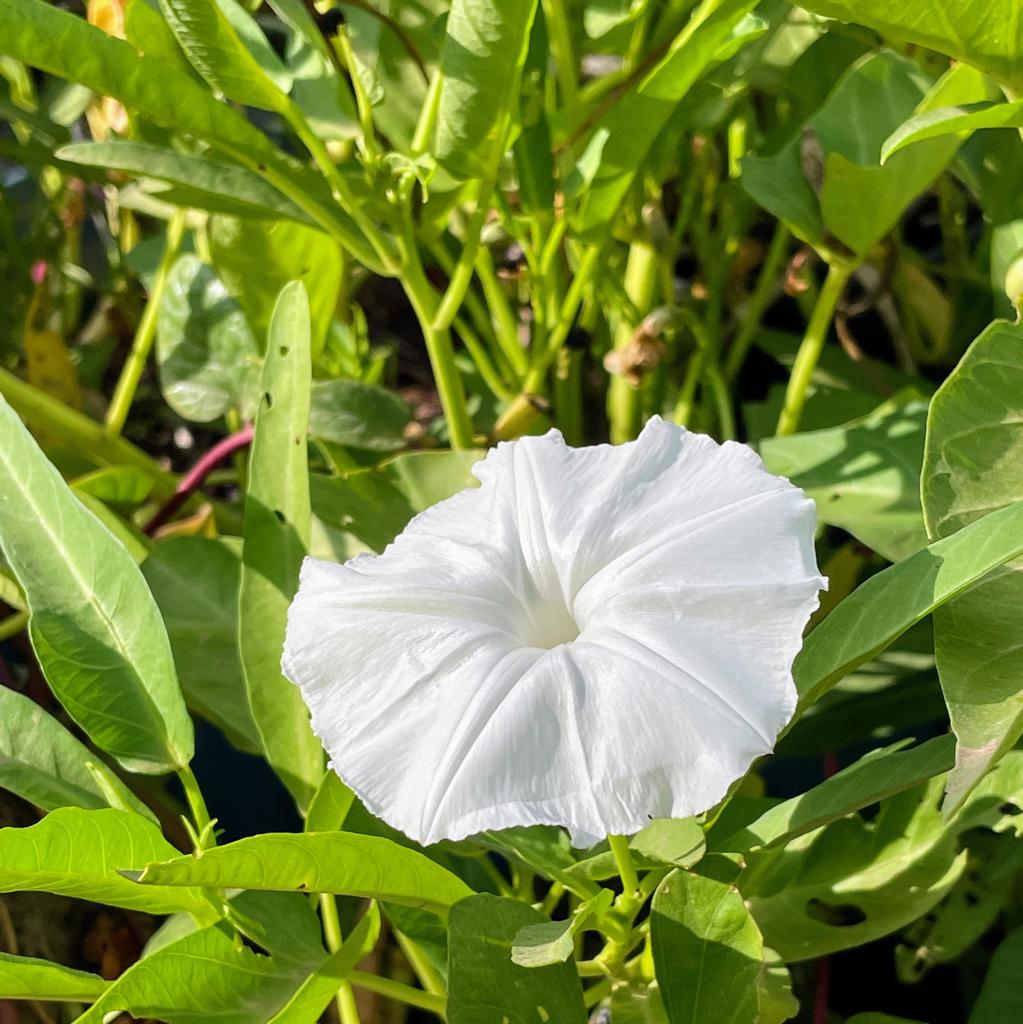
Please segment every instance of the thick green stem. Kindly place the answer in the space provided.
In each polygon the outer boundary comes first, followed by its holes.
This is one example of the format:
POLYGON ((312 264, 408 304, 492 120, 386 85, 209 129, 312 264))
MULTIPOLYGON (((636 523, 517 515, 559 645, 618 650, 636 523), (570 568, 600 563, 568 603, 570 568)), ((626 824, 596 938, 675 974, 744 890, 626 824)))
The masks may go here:
POLYGON ((430 993, 391 979, 360 971, 353 971, 349 976, 349 982, 356 987, 365 989, 402 1003, 431 1012, 444 1019, 445 1015, 446 1000, 441 996, 430 993))
POLYGON ((786 390, 783 408, 775 431, 778 436, 786 436, 797 432, 813 375, 818 364, 835 311, 847 284, 856 267, 855 263, 835 260, 831 265, 824 283, 813 309, 807 329, 795 359, 786 390))
POLYGON ((176 257, 184 231, 186 211, 182 210, 174 214, 167 226, 165 249, 152 284, 144 311, 135 334, 131 350, 123 367, 106 415, 107 432, 113 436, 120 435, 125 424, 155 338, 160 306, 171 268, 176 257))
POLYGON ((579 447, 585 443, 583 417, 582 392, 582 379, 581 372, 583 353, 578 350, 564 348, 558 355, 558 361, 554 375, 554 389, 553 398, 556 421, 568 444, 579 447))
POLYGON ((627 837, 619 835, 609 835, 608 842, 623 884, 623 896, 634 899, 639 887, 639 879, 632 859, 627 837))
MULTIPOLYGON (((329 951, 334 954, 342 947, 343 939, 335 896, 329 893, 322 893, 319 898, 324 937, 329 951)), ((346 980, 340 983, 335 1000, 341 1024, 361 1024, 357 1006, 351 984, 346 980)))
MULTIPOLYGON (((649 310, 657 287, 659 255, 648 241, 634 241, 630 248, 625 271, 624 290, 642 318, 649 310)), ((611 378, 608 396, 608 412, 612 444, 633 440, 639 432, 642 418, 642 397, 640 388, 621 375, 615 374, 611 378)), ((637 325, 622 321, 617 327, 614 345, 615 349, 623 349, 630 344, 637 325)))

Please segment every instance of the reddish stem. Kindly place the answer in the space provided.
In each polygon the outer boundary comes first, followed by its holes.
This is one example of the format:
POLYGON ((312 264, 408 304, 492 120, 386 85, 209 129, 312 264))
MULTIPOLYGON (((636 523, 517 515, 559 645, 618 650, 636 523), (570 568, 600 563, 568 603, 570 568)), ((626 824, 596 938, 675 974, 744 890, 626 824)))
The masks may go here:
POLYGON ((240 449, 249 446, 253 437, 253 425, 248 425, 241 430, 220 441, 205 453, 182 478, 174 494, 156 513, 145 527, 144 532, 148 535, 153 535, 158 528, 174 516, 195 491, 201 487, 206 478, 217 465, 240 449))

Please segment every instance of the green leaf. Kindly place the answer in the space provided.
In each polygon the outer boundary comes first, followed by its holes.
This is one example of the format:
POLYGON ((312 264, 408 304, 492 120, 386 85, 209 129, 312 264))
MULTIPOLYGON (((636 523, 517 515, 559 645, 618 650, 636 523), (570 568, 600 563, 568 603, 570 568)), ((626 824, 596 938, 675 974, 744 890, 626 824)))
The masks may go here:
POLYGON ((70 968, 44 960, 0 952, 0 999, 27 1000, 40 1000, 60 1002, 91 1002, 100 996, 110 983, 95 974, 70 968))
POLYGON ((473 839, 486 848, 497 851, 512 861, 523 865, 549 879, 561 882, 570 891, 587 900, 598 894, 600 888, 584 875, 573 871, 578 862, 572 851, 567 834, 562 829, 549 826, 527 826, 480 833, 473 839))
POLYGON ((136 1018, 153 1018, 172 1024, 208 1024, 212 1019, 221 1024, 251 1024, 255 1020, 267 1020, 290 999, 303 978, 294 966, 278 964, 274 958, 261 955, 231 937, 218 926, 210 926, 170 942, 136 962, 111 985, 76 1024, 100 1024, 116 1011, 124 1011, 136 1018))
POLYGON ((911 4, 892 0, 800 0, 800 5, 810 11, 843 21, 866 25, 899 42, 918 44, 946 54, 982 70, 1001 82, 1018 89, 1023 87, 1023 21, 1019 20, 1017 0, 956 0, 955 4, 942 0, 916 0, 911 4))
POLYGON ((519 966, 533 968, 548 966, 567 961, 574 954, 574 939, 594 917, 600 918, 611 906, 614 896, 610 889, 602 889, 595 897, 580 904, 571 917, 563 921, 545 921, 524 926, 515 934, 511 954, 512 961, 519 966))
POLYGON ((840 604, 810 634, 792 666, 802 709, 813 703, 845 675, 877 655, 907 629, 945 603, 965 591, 993 569, 1023 553, 1023 501, 988 515, 868 579, 840 604))
POLYGON ((142 865, 178 854, 153 822, 134 813, 113 809, 89 810, 59 807, 32 827, 0 829, 0 892, 35 891, 48 892, 156 914, 184 911, 208 918, 216 913, 198 890, 158 887, 148 891, 118 874, 119 869, 142 865))
POLYGON ((257 753, 262 749, 247 700, 238 647, 238 597, 242 567, 236 545, 223 540, 185 536, 159 541, 141 567, 165 622, 186 702, 193 711, 215 723, 240 750, 257 753))
POLYGON ((968 1024, 1014 1024, 1023 1014, 1023 990, 1019 985, 1020 970, 1023 965, 1023 927, 1017 927, 1002 940, 991 959, 980 993, 969 1017, 968 1024))
POLYGON ((893 562, 913 554, 927 544, 919 493, 919 480, 923 459, 924 428, 927 406, 923 401, 906 404, 887 403, 867 417, 839 427, 765 439, 759 449, 768 471, 787 477, 816 501, 820 521, 845 529, 862 542, 893 562))
POLYGON ((235 146, 244 151, 272 155, 272 148, 263 134, 227 105, 216 100, 205 85, 182 73, 174 63, 153 55, 141 56, 131 44, 111 36, 82 19, 41 0, 0 0, 0 22, 5 28, 0 40, 0 51, 60 78, 82 83, 97 92, 115 98, 162 125, 182 130, 221 145, 235 146))
POLYGON ((143 886, 195 886, 257 890, 314 892, 366 897, 423 908, 443 915, 453 903, 472 893, 462 880, 417 851, 404 848, 384 838, 341 832, 293 834, 263 834, 205 851, 199 856, 187 856, 148 865, 143 872, 132 873, 143 886))
POLYGON ((865 57, 847 73, 809 124, 824 152, 824 178, 819 197, 824 225, 854 252, 863 256, 893 228, 910 202, 933 182, 958 149, 957 139, 936 139, 902 154, 881 167, 881 148, 887 136, 915 112, 927 106, 918 68, 912 61, 887 51, 865 57), (869 109, 869 118, 857 115, 869 109))
POLYGON ((292 282, 281 291, 271 322, 249 467, 239 604, 239 639, 243 672, 253 717, 266 756, 302 809, 308 805, 323 775, 323 751, 310 726, 309 714, 298 689, 281 675, 280 664, 289 605, 297 589, 301 564, 309 543, 310 517, 306 435, 308 422, 311 367, 309 305, 302 282, 292 282))
POLYGON ((764 968, 764 943, 738 889, 733 885, 677 869, 659 884, 652 903, 650 932, 655 972, 670 1024, 701 1024, 710 1020, 724 1024, 756 1024, 758 1017, 758 987, 764 968))
POLYGON ((596 124, 586 150, 577 163, 595 168, 575 183, 583 197, 574 218, 574 227, 580 232, 598 231, 611 220, 632 184, 644 159, 674 110, 690 88, 717 58, 720 51, 732 49, 732 33, 756 5, 756 0, 702 0, 663 58, 596 124))
POLYGON ((61 160, 81 165, 122 171, 187 188, 195 205, 203 209, 203 195, 217 201, 216 211, 225 200, 243 214, 247 212, 251 216, 271 218, 282 217, 308 225, 312 223, 306 213, 257 175, 241 166, 206 155, 199 156, 180 152, 148 143, 119 140, 97 143, 74 143, 62 147, 55 155, 61 160))
MULTIPOLYGON (((87 766, 98 759, 53 717, 31 699, 0 685, 0 786, 48 812, 66 806, 95 809, 109 806, 108 794, 87 766)), ((111 773, 110 777, 120 800, 141 814, 151 817, 151 812, 111 773)))
MULTIPOLYGON (((946 537, 990 512, 1012 503, 1023 490, 1023 327, 997 321, 977 338, 934 397, 929 413, 922 492, 928 531, 934 538, 946 537)), ((935 615, 935 649, 938 671, 958 745, 956 768, 949 781, 948 802, 950 810, 959 804, 979 777, 1023 734, 1023 623, 1016 612, 1023 597, 1023 563, 1016 561, 997 570, 960 598, 944 606, 935 615)))
POLYGON ((618 986, 612 989, 610 1006, 611 1012, 611 1020, 616 1024, 669 1024, 659 987, 655 984, 639 988, 634 984, 618 986))
POLYGON ((439 72, 443 77, 434 149, 437 159, 452 173, 467 178, 492 176, 495 166, 494 147, 503 137, 511 112, 511 105, 517 99, 519 78, 527 53, 529 34, 538 0, 453 0, 447 20, 439 72))
POLYGON ((313 386, 311 401, 310 430, 312 436, 346 446, 376 451, 392 451, 405 446, 404 430, 410 419, 408 407, 398 396, 381 387, 352 380, 332 380, 319 382, 313 386))
POLYGON ((774 846, 789 841, 865 807, 948 771, 952 767, 954 745, 951 737, 941 736, 906 751, 903 743, 871 751, 856 762, 801 795, 775 805, 735 835, 712 847, 716 850, 742 852, 753 848, 774 846))
POLYGON ((904 148, 928 139, 951 135, 964 139, 977 130, 996 128, 1023 128, 1023 100, 1009 103, 994 103, 980 102, 955 106, 948 106, 926 112, 910 119, 893 132, 883 144, 881 156, 883 162, 904 148))
POLYGON ((341 829, 355 801, 355 796, 352 790, 346 786, 334 771, 328 769, 308 808, 304 825, 304 832, 320 832, 335 831, 341 829))
POLYGON ((269 1020, 268 1024, 306 1024, 319 1019, 342 984, 355 968, 372 950, 378 939, 380 931, 380 915, 376 904, 372 903, 357 925, 351 932, 338 950, 325 960, 304 982, 288 1003, 269 1020))
POLYGON ((526 968, 512 962, 511 949, 516 936, 524 927, 546 923, 545 916, 522 902, 489 895, 478 895, 461 901, 452 908, 449 920, 449 986, 447 1012, 448 1024, 500 1024, 504 1021, 555 1022, 559 1024, 584 1024, 587 1018, 578 975, 572 964, 560 963, 544 967, 526 968))
POLYGON ((238 411, 243 420, 250 420, 254 414, 261 367, 259 348, 241 309, 211 268, 191 253, 178 258, 170 269, 159 309, 156 352, 162 390, 167 403, 183 418, 198 422, 211 422, 230 410, 238 411))
POLYGON ((265 336, 278 295, 290 281, 302 280, 309 296, 312 325, 312 349, 314 356, 322 349, 328 325, 333 315, 341 282, 341 258, 338 243, 320 231, 292 222, 267 222, 216 216, 210 221, 210 246, 212 259, 217 275, 240 303, 257 338, 265 336))
POLYGON ((747 867, 737 882, 766 941, 787 962, 812 958, 868 943, 902 928, 933 910, 963 877, 969 860, 963 839, 980 829, 1019 835, 1023 822, 1018 803, 1023 792, 1023 752, 1013 751, 983 780, 957 814, 946 822, 939 808, 944 779, 940 777, 883 801, 877 816, 868 822, 853 814, 784 845, 745 854, 747 867))
POLYGON ((193 730, 177 682, 169 642, 155 603, 131 556, 76 498, 4 399, 0 398, 0 545, 25 592, 31 612, 30 635, 38 660, 55 695, 97 746, 133 772, 162 773, 187 764, 193 753, 193 730))
MULTIPOLYGON (((642 830, 629 838, 629 848, 637 869, 651 869, 667 865, 675 867, 690 867, 699 862, 705 851, 705 833, 695 819, 684 819, 654 819, 642 830)), ((599 852, 580 861, 568 869, 569 876, 601 881, 618 876, 617 860, 607 847, 599 852)))
POLYGON ((236 9, 230 21, 222 8, 222 0, 160 0, 160 6, 180 45, 190 62, 209 85, 229 99, 245 105, 278 112, 287 108, 287 98, 242 41, 234 23, 239 20, 248 24, 246 34, 257 41, 262 53, 273 52, 262 33, 244 10, 236 9))
POLYGON ((470 468, 485 454, 476 450, 469 451, 413 452, 400 455, 371 469, 354 471, 339 477, 312 476, 311 481, 312 506, 316 516, 329 526, 351 533, 374 550, 381 551, 400 533, 415 514, 469 487, 479 485, 470 468))
POLYGON ((784 223, 799 237, 813 246, 822 245, 824 238, 824 229, 817 195, 803 173, 801 154, 801 136, 797 135, 773 153, 747 155, 741 162, 741 186, 753 200, 784 223))
POLYGON ((107 466, 71 480, 72 487, 79 495, 86 494, 109 505, 135 507, 147 499, 153 490, 155 480, 152 475, 139 468, 130 466, 107 466))

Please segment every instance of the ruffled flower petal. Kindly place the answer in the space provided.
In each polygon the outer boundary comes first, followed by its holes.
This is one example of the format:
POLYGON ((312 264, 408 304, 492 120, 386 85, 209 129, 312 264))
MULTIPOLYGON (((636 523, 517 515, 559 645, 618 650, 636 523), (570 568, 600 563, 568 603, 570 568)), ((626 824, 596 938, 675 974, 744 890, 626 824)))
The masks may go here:
POLYGON ((786 480, 768 474, 750 448, 693 434, 655 418, 632 444, 569 449, 558 432, 498 445, 475 470, 481 484, 420 514, 381 556, 362 555, 343 566, 307 559, 289 621, 283 668, 299 686, 334 768, 374 813, 422 844, 463 837, 485 830, 540 823, 566 825, 576 846, 637 831, 653 817, 684 817, 710 809, 773 743, 796 707, 791 665, 822 586, 813 548, 814 504, 786 480))

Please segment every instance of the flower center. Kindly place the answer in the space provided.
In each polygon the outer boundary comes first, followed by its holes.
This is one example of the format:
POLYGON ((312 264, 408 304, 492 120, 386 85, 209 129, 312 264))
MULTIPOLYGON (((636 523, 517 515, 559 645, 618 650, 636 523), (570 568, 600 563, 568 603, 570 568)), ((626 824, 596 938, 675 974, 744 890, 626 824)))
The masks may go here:
POLYGON ((547 602, 532 609, 530 619, 523 629, 523 641, 525 646, 546 649, 550 649, 576 640, 580 634, 580 628, 569 609, 560 602, 547 602))

